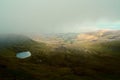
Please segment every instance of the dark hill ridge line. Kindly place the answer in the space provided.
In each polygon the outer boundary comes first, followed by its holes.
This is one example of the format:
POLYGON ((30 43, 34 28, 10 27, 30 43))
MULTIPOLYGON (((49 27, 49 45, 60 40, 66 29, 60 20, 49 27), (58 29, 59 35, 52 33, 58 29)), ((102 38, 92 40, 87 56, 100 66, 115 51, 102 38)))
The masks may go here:
POLYGON ((45 47, 45 44, 43 43, 39 43, 26 36, 22 35, 2 35, 2 38, 0 35, 0 50, 1 52, 0 53, 4 51, 5 50, 7 50, 11 52, 11 51, 15 53, 20 52, 27 51, 31 50, 29 51, 32 51, 32 48, 36 50, 36 46, 38 49, 38 46, 40 51, 40 49, 45 47))

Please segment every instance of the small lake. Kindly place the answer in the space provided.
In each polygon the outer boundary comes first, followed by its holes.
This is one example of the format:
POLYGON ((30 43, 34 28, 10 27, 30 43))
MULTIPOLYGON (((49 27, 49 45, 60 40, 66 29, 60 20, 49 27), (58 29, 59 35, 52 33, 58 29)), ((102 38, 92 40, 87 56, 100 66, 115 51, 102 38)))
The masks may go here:
POLYGON ((23 51, 25 52, 20 52, 16 54, 16 57, 20 59, 23 59, 27 58, 31 56, 31 52, 29 51, 23 51))

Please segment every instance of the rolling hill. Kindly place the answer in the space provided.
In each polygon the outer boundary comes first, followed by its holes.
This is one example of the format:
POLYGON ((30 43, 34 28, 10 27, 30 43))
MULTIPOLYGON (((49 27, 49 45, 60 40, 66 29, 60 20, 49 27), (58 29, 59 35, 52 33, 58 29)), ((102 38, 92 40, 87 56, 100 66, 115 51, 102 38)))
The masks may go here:
POLYGON ((36 41, 35 39, 20 35, 11 35, 7 36, 5 35, 0 37, 0 80, 120 80, 120 76, 119 78, 120 72, 120 48, 119 31, 97 31, 95 32, 81 34, 77 34, 69 36, 63 34, 58 36, 55 35, 54 38, 46 39, 50 42, 42 41, 36 41), (20 59, 16 58, 16 53, 20 52, 23 51, 30 51, 32 56, 25 59, 20 59), (93 36, 98 38, 96 41, 92 40, 93 36), (50 44, 52 42, 48 40, 53 40, 57 42, 57 43, 53 45, 54 41, 50 44), (86 39, 86 36, 90 36, 91 37, 86 39), (73 43, 69 42, 69 40, 71 41, 72 39, 73 43), (100 36, 98 34, 102 32, 100 36), (78 35, 82 35, 82 37, 80 36, 78 35))
POLYGON ((96 41, 94 40, 99 41, 107 41, 116 40, 120 40, 120 31, 118 30, 101 30, 94 32, 90 32, 78 35, 77 38, 77 40, 86 40, 93 41, 91 40, 96 41))

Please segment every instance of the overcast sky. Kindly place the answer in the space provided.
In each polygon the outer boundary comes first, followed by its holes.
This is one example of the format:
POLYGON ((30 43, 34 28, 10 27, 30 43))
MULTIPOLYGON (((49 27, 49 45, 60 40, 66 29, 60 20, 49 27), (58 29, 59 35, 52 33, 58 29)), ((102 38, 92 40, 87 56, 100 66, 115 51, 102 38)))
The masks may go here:
POLYGON ((81 32, 92 31, 102 29, 120 29, 120 0, 0 0, 0 33, 50 33, 75 32, 81 32))

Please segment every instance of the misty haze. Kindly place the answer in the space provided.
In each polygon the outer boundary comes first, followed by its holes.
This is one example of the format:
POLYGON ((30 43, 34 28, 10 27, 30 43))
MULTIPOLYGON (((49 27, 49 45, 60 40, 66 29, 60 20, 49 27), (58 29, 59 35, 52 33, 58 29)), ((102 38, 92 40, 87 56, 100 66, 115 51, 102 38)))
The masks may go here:
POLYGON ((0 80, 120 80, 120 8, 120 0, 0 0, 0 80))

